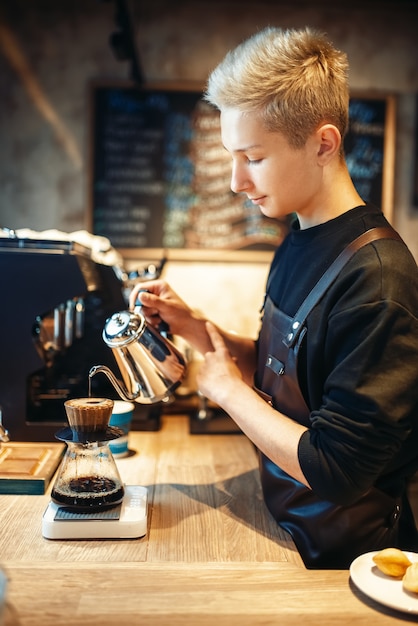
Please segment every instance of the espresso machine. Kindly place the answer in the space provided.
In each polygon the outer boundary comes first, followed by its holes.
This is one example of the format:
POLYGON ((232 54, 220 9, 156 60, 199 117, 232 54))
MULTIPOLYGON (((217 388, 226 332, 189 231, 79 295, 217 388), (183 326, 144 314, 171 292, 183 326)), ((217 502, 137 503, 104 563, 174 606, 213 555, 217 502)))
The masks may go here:
MULTIPOLYGON (((93 364, 99 362, 111 368, 115 366, 114 356, 102 340, 102 330, 107 319, 115 312, 126 308, 125 285, 120 268, 98 262, 92 258, 92 251, 87 247, 73 241, 65 241, 9 237, 0 237, 0 291, 1 295, 0 322, 0 403, 3 425, 12 441, 54 441, 56 430, 67 422, 63 403, 68 399, 87 396, 89 388, 89 370, 93 364)), ((137 405, 134 415, 133 430, 158 430, 161 410, 159 406, 147 407, 137 405)), ((117 397, 115 389, 105 377, 96 377, 91 383, 91 395, 113 398, 117 397)))

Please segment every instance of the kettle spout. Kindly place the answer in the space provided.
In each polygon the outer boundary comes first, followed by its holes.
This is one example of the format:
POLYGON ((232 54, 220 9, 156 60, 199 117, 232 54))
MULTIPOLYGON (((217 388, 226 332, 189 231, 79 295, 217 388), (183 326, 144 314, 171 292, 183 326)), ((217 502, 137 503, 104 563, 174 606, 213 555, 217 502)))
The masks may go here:
POLYGON ((89 374, 89 381, 95 375, 100 372, 106 375, 121 398, 122 400, 129 401, 135 401, 140 394, 140 392, 133 394, 129 394, 122 384, 108 367, 103 365, 95 365, 90 369, 89 374))

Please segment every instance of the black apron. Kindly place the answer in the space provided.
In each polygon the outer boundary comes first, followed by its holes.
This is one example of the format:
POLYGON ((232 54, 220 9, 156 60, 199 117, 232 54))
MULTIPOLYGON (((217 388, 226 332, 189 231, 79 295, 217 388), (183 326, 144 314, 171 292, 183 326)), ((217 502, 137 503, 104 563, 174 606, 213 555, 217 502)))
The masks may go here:
MULTIPOLYGON (((260 467, 262 487, 266 504, 279 525, 291 534, 307 568, 347 569, 355 557, 362 553, 398 544, 399 520, 401 509, 401 498, 394 498, 375 488, 371 489, 352 505, 341 506, 317 497, 314 492, 287 474, 260 452, 260 467)), ((310 411, 299 387, 297 370, 299 349, 307 331, 306 320, 309 313, 338 275, 345 263, 362 246, 377 238, 400 238, 394 230, 387 228, 377 228, 366 232, 346 248, 324 275, 303 303, 295 316, 291 318, 275 307, 270 298, 266 298, 262 328, 260 332, 258 366, 255 387, 258 393, 276 409, 309 428, 310 411)))

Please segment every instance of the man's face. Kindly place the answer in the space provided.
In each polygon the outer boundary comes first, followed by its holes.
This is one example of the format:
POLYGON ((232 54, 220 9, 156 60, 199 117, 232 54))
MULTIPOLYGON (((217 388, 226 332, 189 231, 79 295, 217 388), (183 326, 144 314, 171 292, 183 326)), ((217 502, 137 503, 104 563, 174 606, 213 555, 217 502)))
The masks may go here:
POLYGON ((236 193, 245 193, 260 209, 265 216, 272 218, 281 218, 292 213, 309 216, 315 211, 321 184, 322 169, 317 163, 318 144, 315 135, 310 138, 302 149, 292 148, 282 133, 267 131, 259 118, 253 114, 244 114, 235 109, 228 109, 221 112, 221 123, 222 141, 232 160, 231 189, 236 193))

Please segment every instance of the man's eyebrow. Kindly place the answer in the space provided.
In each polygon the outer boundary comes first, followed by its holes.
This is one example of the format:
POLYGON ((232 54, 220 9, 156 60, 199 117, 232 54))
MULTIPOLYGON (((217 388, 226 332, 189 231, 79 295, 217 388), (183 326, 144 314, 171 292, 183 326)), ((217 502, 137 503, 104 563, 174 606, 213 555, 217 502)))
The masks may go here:
POLYGON ((260 148, 262 147, 261 144, 254 144, 247 146, 233 150, 233 152, 238 153, 247 152, 254 149, 260 148))

